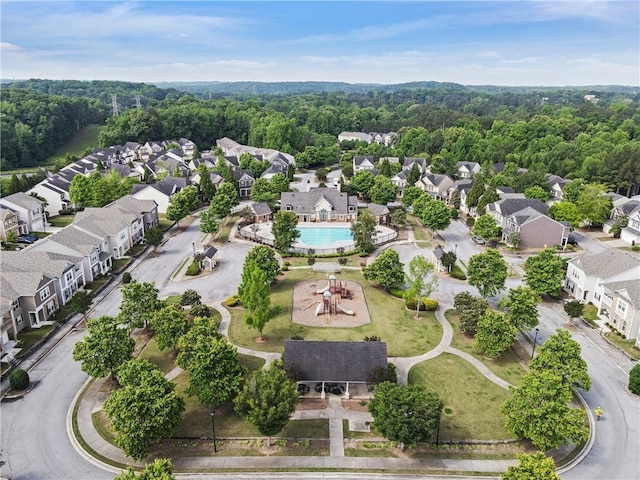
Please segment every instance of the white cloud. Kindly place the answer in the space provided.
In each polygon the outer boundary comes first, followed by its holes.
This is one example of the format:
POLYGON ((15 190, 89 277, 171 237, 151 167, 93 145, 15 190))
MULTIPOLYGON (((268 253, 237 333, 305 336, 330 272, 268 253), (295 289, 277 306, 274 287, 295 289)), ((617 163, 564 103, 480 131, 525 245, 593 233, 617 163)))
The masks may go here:
POLYGON ((0 51, 5 52, 13 52, 22 50, 22 47, 19 46, 11 43, 4 42, 0 42, 0 51))

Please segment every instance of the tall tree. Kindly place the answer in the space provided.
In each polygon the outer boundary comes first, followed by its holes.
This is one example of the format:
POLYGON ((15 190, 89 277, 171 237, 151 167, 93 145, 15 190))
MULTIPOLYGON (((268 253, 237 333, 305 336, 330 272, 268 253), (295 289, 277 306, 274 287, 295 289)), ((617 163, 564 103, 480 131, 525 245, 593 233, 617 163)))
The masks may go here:
POLYGON ((553 219, 559 222, 565 221, 569 223, 572 229, 578 228, 583 217, 574 203, 564 200, 552 204, 548 210, 548 216, 553 219))
POLYGON ((130 328, 135 328, 148 327, 148 323, 154 313, 162 307, 162 303, 158 299, 158 290, 155 286, 155 282, 140 282, 133 280, 122 288, 122 299, 119 316, 122 321, 128 324, 130 328))
POLYGON ((419 167, 417 163, 414 162, 407 175, 407 184, 410 186, 414 186, 415 183, 421 178, 422 174, 419 167))
POLYGON ((507 471, 501 476, 501 480, 530 480, 534 479, 543 480, 562 480, 555 472, 556 467, 553 459, 545 456, 544 452, 538 452, 531 454, 518 454, 517 457, 519 461, 518 465, 508 467, 507 471))
POLYGON ((274 247, 280 252, 284 253, 288 252, 301 234, 297 228, 298 218, 295 212, 287 211, 277 211, 273 217, 272 232, 274 236, 274 247))
POLYGON ((391 213, 390 218, 391 224, 397 227, 401 227, 405 226, 407 217, 406 212, 403 208, 395 208, 391 213))
POLYGON ((91 319, 87 322, 87 334, 83 340, 75 344, 73 351, 73 360, 81 362, 81 369, 94 378, 100 378, 111 374, 113 379, 119 366, 131 358, 134 350, 135 341, 130 337, 127 329, 121 328, 117 319, 111 317, 104 316, 91 319))
MULTIPOLYGON (((205 168, 205 172, 200 172, 200 182, 199 187, 205 202, 210 202, 216 193, 216 188, 211 179, 210 173, 205 168)), ((203 163, 199 165, 205 165, 203 163)))
POLYGON ((539 312, 537 308, 541 300, 539 295, 534 290, 527 286, 521 286, 514 289, 510 289, 507 296, 499 301, 499 305, 505 312, 507 320, 518 328, 525 330, 529 330, 538 325, 539 312))
POLYGON ((484 314, 478 321, 475 346, 484 352, 485 355, 491 358, 495 358, 499 356, 510 347, 515 339, 517 332, 517 328, 503 314, 489 309, 484 314))
POLYGON ((391 166, 389 160, 386 158, 380 162, 379 171, 379 175, 389 178, 392 176, 391 173, 391 166))
POLYGON ((279 194, 283 192, 287 192, 289 189, 289 181, 288 177, 282 174, 278 173, 273 176, 270 181, 270 186, 273 193, 279 194))
POLYGON ((216 195, 220 194, 224 195, 230 199, 232 207, 238 205, 240 200, 239 195, 237 188, 233 182, 224 182, 218 189, 216 195))
POLYGON ((152 464, 147 464, 140 472, 138 476, 132 467, 128 467, 126 472, 124 472, 113 479, 116 480, 176 480, 172 474, 173 468, 171 460, 164 458, 156 458, 152 464))
POLYGON ((409 274, 407 275, 408 287, 405 293, 405 298, 415 299, 416 303, 416 319, 419 318, 419 312, 420 306, 433 292, 437 288, 438 282, 437 276, 435 276, 433 264, 426 259, 423 255, 416 255, 409 263, 409 274))
POLYGON ((524 192, 525 198, 532 199, 538 199, 542 201, 542 202, 546 202, 549 198, 549 191, 537 185, 535 185, 525 189, 524 192))
POLYGON ((445 230, 450 225, 451 219, 450 208, 446 206, 443 202, 437 201, 432 201, 425 205, 421 218, 424 225, 432 231, 432 237, 436 230, 445 230))
POLYGON ((474 235, 487 240, 492 239, 498 237, 500 232, 500 228, 497 224, 495 218, 491 215, 485 214, 477 218, 473 226, 472 231, 473 235, 474 235))
POLYGON ((565 262, 552 248, 547 248, 538 254, 528 258, 525 262, 524 266, 525 274, 525 283, 540 295, 549 295, 555 297, 559 295, 566 270, 565 262))
POLYGON ((566 201, 575 204, 577 201, 586 183, 584 179, 580 178, 574 179, 564 187, 562 194, 562 201, 566 201))
POLYGON ((576 202, 578 210, 584 219, 589 221, 590 225, 601 225, 608 219, 613 206, 611 197, 606 195, 607 189, 604 185, 597 183, 591 183, 584 186, 576 202))
POLYGON ((495 295, 504 289, 507 276, 507 266, 501 254, 496 249, 488 248, 485 252, 472 256, 469 260, 467 274, 469 284, 476 287, 480 293, 482 297, 487 298, 495 295))
POLYGON ((181 419, 181 415, 185 408, 184 400, 175 393, 175 385, 164 378, 164 374, 153 364, 145 359, 132 359, 121 366, 118 372, 118 381, 123 387, 112 392, 105 402, 103 408, 116 434, 116 442, 123 450, 125 454, 135 460, 139 460, 145 457, 153 443, 170 435, 181 419))
POLYGON ((364 278, 370 281, 374 281, 385 288, 387 292, 392 288, 397 288, 404 284, 405 280, 404 270, 404 265, 400 262, 399 255, 395 250, 388 249, 380 253, 373 263, 364 268, 363 273, 364 278))
POLYGON ((469 292, 465 291, 458 294, 454 297, 454 308, 458 311, 460 318, 460 327, 461 331, 470 336, 474 336, 477 331, 477 325, 479 320, 489 308, 489 304, 485 299, 473 296, 469 292))
POLYGON ((270 317, 270 282, 265 271, 259 268, 255 262, 250 262, 245 264, 242 276, 243 282, 239 291, 240 302, 246 310, 244 317, 245 323, 249 326, 258 330, 260 334, 260 339, 264 339, 263 334, 263 330, 270 317))
POLYGON ((172 196, 169 206, 167 208, 166 216, 168 220, 179 222, 193 211, 197 206, 197 192, 195 187, 189 186, 178 192, 172 196))
MULTIPOLYGON (((216 207, 220 207, 219 203, 217 203, 216 206, 211 206, 206 210, 202 211, 200 214, 200 228, 201 232, 209 234, 214 234, 218 232, 220 228, 222 221, 218 215, 218 211, 216 207)), ((224 197, 225 199, 228 197, 224 197)))
POLYGON ((288 423, 292 414, 294 413, 299 399, 295 382, 290 379, 282 364, 282 360, 277 360, 271 363, 267 370, 261 369, 254 372, 251 379, 245 383, 244 387, 234 400, 235 408, 239 415, 255 426, 261 434, 268 436, 268 447, 271 443, 271 436, 275 435, 280 432, 288 423))
POLYGON ((374 240, 377 222, 374 216, 368 210, 364 210, 358 217, 356 221, 352 222, 351 228, 356 248, 363 253, 370 253, 375 249, 374 240))
POLYGON ((212 199, 208 210, 207 211, 208 218, 215 218, 221 220, 228 216, 231 213, 233 205, 233 201, 221 188, 216 194, 214 198, 212 199))
POLYGON ((570 441, 577 443, 583 441, 588 437, 589 431, 585 423, 584 410, 569 407, 568 403, 572 401, 572 392, 568 385, 554 371, 542 371, 528 373, 522 378, 519 386, 511 389, 512 395, 501 407, 502 413, 507 417, 506 428, 510 433, 519 438, 523 437, 529 439, 535 448, 545 451, 563 445, 568 445, 570 441))
MULTIPOLYGON (((258 268, 265 273, 269 285, 273 284, 276 280, 281 270, 279 262, 276 258, 274 250, 268 246, 260 245, 252 248, 248 253, 245 259, 243 268, 247 268, 250 263, 255 263, 258 268)), ((242 281, 237 291, 241 294, 244 281, 242 281)), ((243 272, 243 280, 245 276, 243 272)))
POLYGON ((403 189, 402 194, 402 202, 403 206, 408 207, 412 206, 413 202, 421 196, 423 192, 420 188, 412 185, 410 185, 403 189))
POLYGON ((571 334, 566 329, 557 329, 555 333, 549 337, 538 351, 538 355, 532 360, 529 366, 531 372, 554 372, 557 376, 570 385, 578 387, 586 391, 591 388, 591 380, 588 374, 587 368, 587 364, 581 356, 581 345, 571 338, 571 334))
POLYGON ((182 335, 188 332, 190 326, 183 309, 174 305, 169 305, 155 312, 151 318, 150 322, 155 334, 156 341, 159 349, 164 350, 165 348, 172 347, 175 353, 178 341, 182 335))
POLYGON ((181 337, 178 343, 179 354, 176 359, 177 365, 189 372, 189 384, 185 392, 189 395, 196 396, 202 405, 213 407, 219 406, 236 395, 239 390, 246 371, 239 362, 236 348, 217 332, 217 325, 212 319, 199 317, 194 320, 193 325, 189 332, 181 337))
POLYGON ((427 205, 435 201, 428 193, 424 192, 418 197, 414 200, 411 206, 414 215, 422 220, 423 215, 427 205))
POLYGON ((428 392, 423 386, 415 385, 397 385, 390 382, 382 382, 375 387, 373 399, 369 403, 368 408, 374 419, 375 428, 389 440, 400 442, 402 447, 407 446, 413 446, 419 442, 429 440, 434 436, 439 425, 442 411, 444 405, 435 393, 428 392))
POLYGON ((374 183, 370 190, 369 195, 372 202, 379 204, 384 205, 395 200, 397 192, 397 188, 387 176, 380 175, 375 178, 374 183))

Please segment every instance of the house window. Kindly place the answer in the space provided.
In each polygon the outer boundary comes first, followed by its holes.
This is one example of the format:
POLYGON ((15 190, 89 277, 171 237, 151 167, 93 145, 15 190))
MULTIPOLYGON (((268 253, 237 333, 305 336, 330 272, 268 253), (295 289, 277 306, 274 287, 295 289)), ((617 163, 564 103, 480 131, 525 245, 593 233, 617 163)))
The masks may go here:
POLYGON ((285 209, 288 211, 291 211, 292 210, 292 206, 290 205, 286 205, 285 209))
POLYGON ((624 314, 626 311, 627 304, 621 300, 618 300, 618 302, 616 308, 619 311, 624 314))
POLYGON ((623 320, 622 325, 621 327, 623 331, 626 330, 627 326, 627 322, 625 320, 624 322, 623 320))
POLYGON ((49 285, 42 290, 40 292, 40 300, 42 301, 48 297, 49 297, 50 293, 49 285))
POLYGON ((19 301, 16 300, 12 302, 12 309, 15 310, 19 309, 19 301))
POLYGON ((47 303, 47 311, 50 315, 56 309, 55 304, 53 301, 51 301, 47 303))
POLYGON ((72 271, 68 271, 65 275, 65 278, 66 284, 71 284, 73 280, 73 273, 72 271))
POLYGON ((16 317, 16 324, 18 325, 22 324, 23 320, 23 319, 22 315, 20 315, 16 317))

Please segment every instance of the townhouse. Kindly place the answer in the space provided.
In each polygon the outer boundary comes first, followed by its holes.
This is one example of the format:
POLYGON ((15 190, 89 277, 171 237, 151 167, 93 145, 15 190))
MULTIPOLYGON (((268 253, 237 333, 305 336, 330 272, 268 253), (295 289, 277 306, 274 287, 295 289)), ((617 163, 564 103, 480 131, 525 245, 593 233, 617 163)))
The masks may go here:
POLYGON ((363 156, 357 155, 353 157, 353 168, 354 174, 360 171, 364 170, 372 172, 377 172, 375 166, 375 162, 373 156, 363 156))
POLYGON ((427 173, 414 184, 423 191, 428 193, 437 199, 444 200, 448 199, 448 190, 454 185, 454 181, 448 174, 439 174, 427 173))
POLYGON ((151 184, 137 184, 132 186, 132 196, 136 199, 153 201, 156 203, 158 213, 165 214, 173 196, 185 187, 192 185, 190 178, 167 176, 161 181, 151 184))
POLYGON ((33 196, 20 191, 6 197, 0 198, 0 206, 10 209, 18 215, 19 223, 23 228, 23 233, 27 233, 35 231, 46 231, 46 217, 45 213, 44 202, 33 196))
POLYGON ((475 162, 464 162, 460 161, 456 163, 457 175, 459 179, 471 179, 477 174, 481 171, 481 167, 479 163, 475 162))

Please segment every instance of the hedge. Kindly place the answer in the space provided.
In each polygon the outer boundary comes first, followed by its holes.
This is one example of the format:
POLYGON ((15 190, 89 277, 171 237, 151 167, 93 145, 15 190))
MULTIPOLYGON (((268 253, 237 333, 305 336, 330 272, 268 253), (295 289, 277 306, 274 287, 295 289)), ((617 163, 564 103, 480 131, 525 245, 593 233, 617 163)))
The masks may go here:
MULTIPOLYGON (((419 311, 434 311, 438 308, 439 304, 437 300, 429 298, 426 298, 420 306, 419 311)), ((415 311, 416 309, 416 300, 412 298, 408 299, 405 299, 405 306, 409 309, 415 311)))

